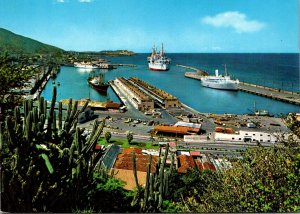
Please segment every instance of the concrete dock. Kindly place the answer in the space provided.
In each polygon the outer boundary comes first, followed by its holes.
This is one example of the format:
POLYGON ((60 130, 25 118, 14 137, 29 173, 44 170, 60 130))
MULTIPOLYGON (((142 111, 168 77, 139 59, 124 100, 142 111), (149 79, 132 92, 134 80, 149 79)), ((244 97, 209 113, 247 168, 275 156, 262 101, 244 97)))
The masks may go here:
MULTIPOLYGON (((208 72, 204 71, 205 70, 200 69, 190 66, 183 65, 179 64, 176 64, 176 66, 192 70, 196 71, 196 72, 196 74, 206 76, 208 75, 208 72)), ((188 73, 195 73, 195 72, 185 72, 188 73)))
POLYGON ((240 82, 239 86, 239 90, 242 91, 253 94, 261 96, 270 98, 272 99, 281 101, 297 105, 300 105, 300 94, 299 92, 295 92, 287 91, 275 88, 271 88, 263 86, 252 84, 247 83, 243 82, 240 82))
MULTIPOLYGON (((300 92, 295 92, 283 90, 276 88, 272 88, 264 86, 242 82, 240 82, 239 86, 239 90, 245 92, 257 95, 284 102, 290 103, 296 105, 300 105, 300 92)), ((184 77, 200 80, 202 76, 198 74, 195 72, 186 72, 184 77)))
POLYGON ((196 72, 186 72, 185 75, 185 77, 194 79, 201 80, 201 77, 203 77, 203 75, 200 75, 196 72))

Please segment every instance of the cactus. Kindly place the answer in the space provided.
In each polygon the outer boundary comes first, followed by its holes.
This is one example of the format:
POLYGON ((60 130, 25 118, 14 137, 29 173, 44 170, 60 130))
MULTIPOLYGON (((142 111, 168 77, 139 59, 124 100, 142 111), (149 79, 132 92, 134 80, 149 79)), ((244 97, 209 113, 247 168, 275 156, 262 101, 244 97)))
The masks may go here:
POLYGON ((33 101, 23 101, 24 114, 22 119, 18 106, 14 110, 14 117, 7 116, 4 123, 0 123, 1 174, 3 206, 2 209, 9 212, 70 212, 75 208, 86 205, 85 201, 80 198, 83 192, 87 193, 91 185, 95 170, 102 170, 97 164, 104 151, 95 152, 94 148, 103 130, 105 123, 105 119, 100 123, 95 122, 93 126, 93 131, 88 139, 82 136, 83 130, 77 127, 77 118, 80 112, 84 111, 88 103, 87 101, 81 110, 77 110, 78 102, 73 105, 70 101, 65 122, 62 121, 62 103, 58 104, 58 113, 54 110, 56 98, 56 88, 53 88, 53 96, 49 111, 47 111, 47 103, 43 97, 39 97, 37 107, 33 107, 33 101))
MULTIPOLYGON (((152 156, 149 156, 147 167, 147 174, 145 187, 143 196, 140 192, 142 191, 139 188, 138 183, 137 186, 138 190, 133 201, 133 205, 139 203, 140 207, 140 212, 157 212, 161 211, 163 201, 165 196, 168 194, 169 176, 173 169, 172 163, 170 169, 165 169, 166 162, 169 151, 169 145, 167 144, 164 154, 162 159, 162 148, 160 147, 158 160, 155 166, 155 169, 153 173, 151 173, 152 156)), ((133 164, 134 175, 136 178, 136 169, 135 164, 133 164)), ((174 154, 171 154, 171 160, 174 161, 174 154)), ((135 163, 135 157, 133 153, 133 163, 135 163)))

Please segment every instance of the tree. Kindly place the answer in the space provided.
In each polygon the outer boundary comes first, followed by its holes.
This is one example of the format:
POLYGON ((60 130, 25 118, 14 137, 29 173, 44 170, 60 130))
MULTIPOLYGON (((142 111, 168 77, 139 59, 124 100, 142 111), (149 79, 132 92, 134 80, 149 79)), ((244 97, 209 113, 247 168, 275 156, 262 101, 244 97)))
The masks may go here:
POLYGON ((105 138, 107 143, 109 143, 110 140, 112 135, 111 134, 111 133, 107 131, 105 134, 105 138))
POLYGON ((6 110, 8 109, 12 109, 18 101, 17 97, 11 94, 10 90, 15 88, 19 88, 23 87, 28 79, 32 76, 33 72, 32 70, 27 67, 24 63, 20 62, 14 62, 14 59, 11 57, 6 53, 2 54, 4 55, 0 55, 0 102, 1 106, 0 109, 0 113, 5 114, 6 110))
POLYGON ((127 136, 127 140, 129 144, 132 142, 133 138, 133 134, 130 132, 128 132, 127 136))
MULTIPOLYGON (((203 185, 202 196, 199 197, 199 191, 193 191, 189 194, 184 194, 180 203, 185 211, 192 212, 299 212, 300 208, 299 204, 300 198, 300 192, 299 188, 300 178, 300 163, 299 146, 297 147, 279 147, 267 148, 259 147, 248 150, 244 155, 243 159, 237 161, 233 163, 233 167, 223 172, 217 172, 216 176, 207 183, 204 187, 203 185)), ((198 181, 198 186, 202 183, 198 181)), ((205 178, 202 182, 206 183, 205 178)))

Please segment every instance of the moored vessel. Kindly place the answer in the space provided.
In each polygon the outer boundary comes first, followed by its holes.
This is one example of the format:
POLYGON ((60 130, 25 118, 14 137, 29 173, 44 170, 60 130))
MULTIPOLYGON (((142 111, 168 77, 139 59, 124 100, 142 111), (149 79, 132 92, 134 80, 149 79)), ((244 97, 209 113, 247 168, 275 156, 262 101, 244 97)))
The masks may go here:
POLYGON ((237 91, 239 88, 239 80, 233 80, 227 73, 226 68, 226 64, 225 66, 225 73, 224 77, 222 74, 221 77, 218 73, 218 70, 215 70, 215 76, 211 76, 203 77, 201 79, 201 84, 202 86, 216 89, 225 90, 230 90, 237 91))
POLYGON ((90 77, 88 78, 88 82, 93 88, 99 92, 106 93, 109 86, 109 84, 105 82, 104 77, 104 75, 102 74, 97 75, 99 76, 90 77))
POLYGON ((91 69, 95 69, 99 68, 98 66, 89 62, 75 62, 74 65, 74 67, 81 68, 91 69))
POLYGON ((165 71, 169 70, 170 62, 171 64, 171 59, 166 57, 165 54, 163 46, 163 44, 162 43, 161 49, 159 53, 157 53, 155 46, 152 49, 152 55, 147 58, 148 62, 148 66, 150 70, 165 71))

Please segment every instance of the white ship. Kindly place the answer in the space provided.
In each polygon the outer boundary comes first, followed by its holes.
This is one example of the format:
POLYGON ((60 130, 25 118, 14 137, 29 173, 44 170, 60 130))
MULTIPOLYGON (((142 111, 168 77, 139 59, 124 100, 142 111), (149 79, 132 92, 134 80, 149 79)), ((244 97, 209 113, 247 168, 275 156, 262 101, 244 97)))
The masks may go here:
POLYGON ((151 56, 147 58, 148 60, 148 65, 150 70, 164 71, 169 70, 169 67, 171 60, 165 56, 164 50, 163 48, 163 44, 162 44, 160 53, 157 53, 156 48, 154 47, 152 48, 152 52, 151 56))
POLYGON ((216 89, 227 90, 238 90, 239 88, 239 80, 233 80, 228 74, 227 76, 226 66, 225 64, 225 76, 219 76, 218 71, 219 70, 215 70, 215 76, 209 76, 201 78, 201 82, 202 86, 216 89))
POLYGON ((75 62, 74 65, 74 67, 89 69, 97 69, 100 67, 96 65, 88 62, 82 62, 78 63, 80 62, 75 62))

